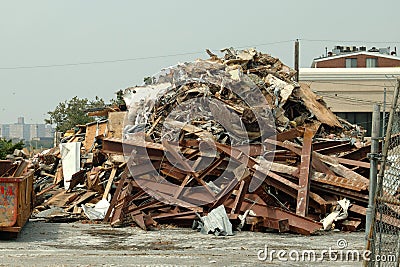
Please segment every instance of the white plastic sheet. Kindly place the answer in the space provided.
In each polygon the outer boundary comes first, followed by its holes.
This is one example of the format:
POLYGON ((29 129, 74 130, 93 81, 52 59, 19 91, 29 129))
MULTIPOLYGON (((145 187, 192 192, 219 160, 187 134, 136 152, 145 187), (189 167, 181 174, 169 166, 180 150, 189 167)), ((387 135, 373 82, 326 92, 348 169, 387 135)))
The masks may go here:
POLYGON ((80 154, 81 142, 72 142, 70 143, 64 143, 60 144, 60 148, 61 158, 63 169, 64 184, 65 190, 69 189, 71 179, 73 174, 74 174, 80 170, 80 154))

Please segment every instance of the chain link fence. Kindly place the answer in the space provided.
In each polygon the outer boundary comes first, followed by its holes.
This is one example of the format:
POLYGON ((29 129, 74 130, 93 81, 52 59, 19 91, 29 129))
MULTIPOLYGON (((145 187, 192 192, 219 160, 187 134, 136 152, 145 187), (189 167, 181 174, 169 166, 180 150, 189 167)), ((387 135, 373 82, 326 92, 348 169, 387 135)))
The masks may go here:
POLYGON ((370 247, 371 253, 371 261, 367 264, 370 266, 400 266, 400 112, 394 112, 391 133, 391 137, 388 142, 388 146, 387 155, 383 149, 381 166, 385 166, 384 171, 378 177, 377 191, 375 198, 375 215, 372 224, 372 235, 370 247))

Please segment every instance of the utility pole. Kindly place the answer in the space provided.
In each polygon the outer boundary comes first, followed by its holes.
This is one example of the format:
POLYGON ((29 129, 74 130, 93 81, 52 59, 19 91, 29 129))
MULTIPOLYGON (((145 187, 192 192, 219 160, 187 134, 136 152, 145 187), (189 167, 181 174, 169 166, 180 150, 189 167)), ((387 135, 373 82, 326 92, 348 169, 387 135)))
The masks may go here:
POLYGON ((377 172, 379 147, 380 117, 380 105, 375 103, 373 107, 372 120, 371 143, 371 150, 369 155, 370 161, 370 165, 369 188, 369 198, 368 207, 366 213, 366 228, 365 226, 366 237, 368 238, 371 226, 372 220, 372 213, 374 205, 374 200, 377 182, 377 172))
POLYGON ((299 80, 299 41, 297 38, 295 42, 294 60, 294 67, 296 72, 295 81, 298 82, 299 80))
MULTIPOLYGON (((385 132, 386 124, 386 103, 387 91, 386 87, 384 87, 384 91, 383 108, 383 115, 382 130, 382 134, 386 133, 385 132)), ((383 143, 382 146, 383 148, 383 143)))

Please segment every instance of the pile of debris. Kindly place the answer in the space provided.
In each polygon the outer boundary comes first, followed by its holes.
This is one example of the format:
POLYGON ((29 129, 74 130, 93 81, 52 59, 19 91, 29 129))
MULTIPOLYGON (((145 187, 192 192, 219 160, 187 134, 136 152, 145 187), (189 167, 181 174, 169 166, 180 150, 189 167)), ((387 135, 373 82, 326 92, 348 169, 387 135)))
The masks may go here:
POLYGON ((147 78, 145 85, 126 89, 124 95, 127 111, 108 110, 98 113, 108 114, 106 120, 79 127, 57 147, 39 155, 36 159, 37 217, 77 219, 84 215, 90 219, 103 219, 114 227, 135 224, 146 230, 163 223, 191 226, 199 227, 205 232, 228 234, 232 233, 232 225, 239 229, 262 230, 269 228, 282 232, 288 231, 304 234, 311 234, 321 229, 339 228, 345 230, 355 230, 362 226, 368 201, 368 185, 369 165, 367 155, 370 150, 370 144, 362 141, 364 130, 335 116, 326 106, 322 98, 316 95, 305 85, 293 81, 295 72, 276 58, 253 49, 240 51, 226 49, 222 58, 208 51, 210 59, 181 64, 164 70, 156 76, 147 78))
MULTIPOLYGON (((105 137, 122 139, 123 122, 126 112, 116 109, 104 111, 107 119, 98 121, 84 125, 79 125, 65 134, 60 144, 51 149, 46 150, 32 158, 32 167, 35 171, 35 180, 34 189, 36 193, 34 218, 42 218, 53 221, 73 221, 87 218, 92 219, 102 219, 109 206, 110 193, 115 182, 120 178, 126 164, 124 158, 110 156, 102 152, 100 139, 105 137)), ((94 112, 92 116, 98 116, 98 112, 94 112)))

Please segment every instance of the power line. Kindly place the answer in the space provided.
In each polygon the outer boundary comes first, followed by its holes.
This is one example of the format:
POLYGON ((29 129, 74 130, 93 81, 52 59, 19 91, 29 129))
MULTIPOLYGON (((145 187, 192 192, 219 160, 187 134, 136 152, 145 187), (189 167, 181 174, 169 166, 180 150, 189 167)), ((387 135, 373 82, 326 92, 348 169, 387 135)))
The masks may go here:
POLYGON ((320 39, 322 40, 314 39, 300 39, 300 41, 315 42, 334 42, 351 43, 349 42, 356 43, 370 43, 375 44, 387 44, 400 43, 400 41, 375 41, 357 40, 334 40, 324 39, 326 40, 320 39))
MULTIPOLYGON (((278 41, 274 42, 273 42, 261 44, 251 45, 237 47, 235 48, 243 49, 241 48, 253 47, 262 46, 271 45, 285 43, 297 41, 294 39, 291 40, 278 41)), ((217 50, 219 49, 214 49, 217 50)))
POLYGON ((182 53, 166 55, 153 56, 122 59, 109 60, 97 61, 86 62, 72 63, 59 64, 39 65, 26 66, 6 67, 0 67, 0 69, 4 70, 25 69, 40 68, 61 67, 73 66, 86 65, 99 64, 112 63, 130 61, 134 61, 151 59, 162 58, 179 56, 188 55, 199 54, 204 52, 188 52, 186 53, 182 53))
MULTIPOLYGON (((311 82, 307 85, 311 86, 312 83, 322 83, 326 84, 343 85, 359 86, 370 87, 377 87, 382 88, 395 87, 395 85, 385 85, 371 84, 367 84, 349 83, 338 82, 322 81, 307 80, 303 81, 299 81, 302 82, 311 82)), ((392 92, 386 92, 389 93, 394 93, 392 92)), ((389 78, 388 81, 390 82, 389 78)))
MULTIPOLYGON (((192 52, 187 52, 171 54, 163 55, 151 56, 143 57, 129 58, 109 60, 105 60, 82 62, 54 64, 34 65, 22 66, 4 67, 0 67, 0 70, 7 70, 28 69, 43 68, 62 67, 66 67, 87 65, 102 64, 113 63, 134 61, 155 59, 162 58, 201 54, 205 51, 194 51, 192 52)), ((400 41, 366 41, 336 40, 300 39, 298 39, 302 41, 313 42, 352 42, 375 43, 400 43, 400 41)), ((241 49, 251 47, 259 47, 278 44, 293 42, 296 40, 294 39, 279 41, 264 43, 238 46, 234 48, 241 49)), ((220 49, 210 49, 213 51, 220 51, 220 49)))
POLYGON ((384 102, 380 101, 374 101, 365 99, 350 97, 333 95, 329 95, 328 93, 320 91, 315 91, 319 94, 324 97, 339 100, 344 100, 348 102, 361 104, 362 105, 369 105, 373 104, 378 103, 382 104, 384 102))
MULTIPOLYGON (((43 68, 62 67, 78 66, 85 65, 103 64, 110 63, 116 63, 121 62, 134 61, 154 59, 172 57, 190 55, 201 54, 205 51, 198 51, 196 52, 188 52, 172 54, 142 57, 132 58, 121 59, 109 60, 96 61, 82 62, 72 63, 54 64, 38 65, 24 66, 4 67, 0 67, 0 70, 6 70, 27 69, 43 68)), ((249 47, 264 46, 278 44, 287 43, 295 40, 286 40, 284 41, 279 41, 267 43, 263 43, 254 45, 248 45, 236 47, 237 49, 241 49, 249 47)), ((219 51, 219 49, 210 49, 213 51, 219 51)))

